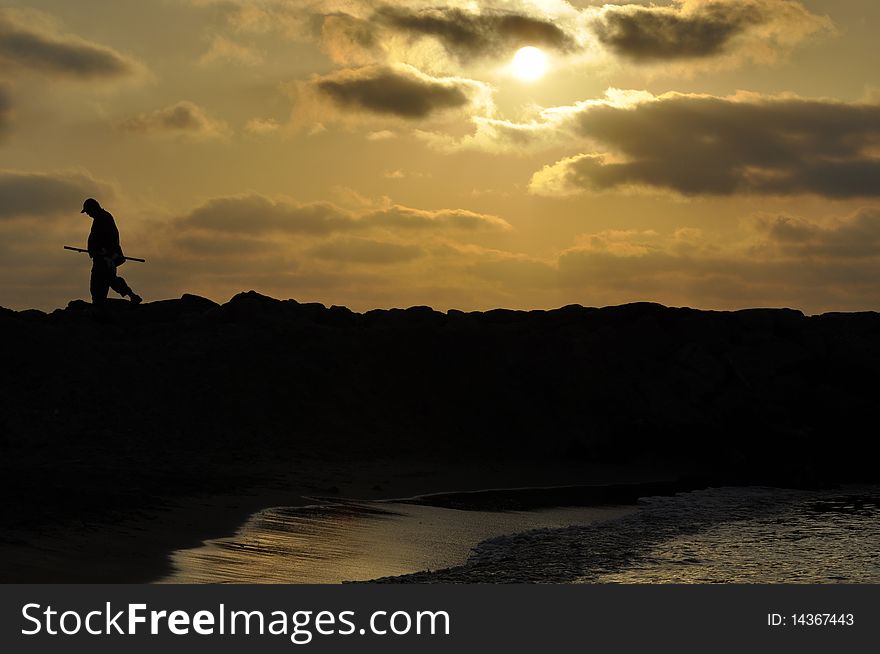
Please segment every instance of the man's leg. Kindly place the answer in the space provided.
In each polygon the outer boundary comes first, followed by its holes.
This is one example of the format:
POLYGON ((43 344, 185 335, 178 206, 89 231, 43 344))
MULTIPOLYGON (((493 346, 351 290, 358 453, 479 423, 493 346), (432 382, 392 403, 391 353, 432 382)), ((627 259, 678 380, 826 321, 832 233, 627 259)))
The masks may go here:
POLYGON ((118 293, 124 297, 128 296, 133 304, 139 304, 142 302, 142 298, 138 295, 130 288, 122 277, 114 276, 111 282, 111 287, 118 293))
POLYGON ((132 294, 132 291, 123 278, 119 276, 114 275, 109 282, 109 287, 111 288, 119 294, 124 297, 132 294))
POLYGON ((142 300, 127 284, 123 277, 115 275, 115 267, 110 263, 110 269, 112 276, 109 283, 112 289, 124 297, 128 296, 134 304, 139 304, 142 300))
POLYGON ((97 257, 93 259, 90 283, 90 291, 93 305, 103 305, 107 298, 110 282, 107 265, 103 258, 97 257))

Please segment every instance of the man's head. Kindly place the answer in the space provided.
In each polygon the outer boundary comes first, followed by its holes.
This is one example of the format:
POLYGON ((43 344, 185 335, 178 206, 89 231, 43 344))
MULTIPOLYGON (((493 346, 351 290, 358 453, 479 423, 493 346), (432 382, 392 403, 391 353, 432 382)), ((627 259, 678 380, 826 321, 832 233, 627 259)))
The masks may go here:
POLYGON ((91 198, 87 198, 84 203, 81 213, 87 214, 93 218, 102 210, 100 205, 97 200, 91 198))

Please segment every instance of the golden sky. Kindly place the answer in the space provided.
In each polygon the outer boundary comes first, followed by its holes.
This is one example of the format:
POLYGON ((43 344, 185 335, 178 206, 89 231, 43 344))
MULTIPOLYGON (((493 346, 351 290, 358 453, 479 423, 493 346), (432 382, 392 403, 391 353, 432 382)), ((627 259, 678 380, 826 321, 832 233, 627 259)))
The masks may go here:
POLYGON ((90 220, 78 213, 84 198, 94 195, 117 219, 126 253, 150 259, 120 271, 147 301, 196 292, 222 302, 241 290, 355 308, 430 305, 438 309, 549 308, 574 303, 593 306, 641 301, 715 309, 786 305, 809 312, 877 309, 880 304, 880 85, 877 71, 880 4, 874 0, 676 0, 653 3, 546 0, 433 1, 293 0, 31 0, 6 4, 0 17, 0 306, 51 309, 88 295, 89 261, 60 247, 84 244, 90 220))

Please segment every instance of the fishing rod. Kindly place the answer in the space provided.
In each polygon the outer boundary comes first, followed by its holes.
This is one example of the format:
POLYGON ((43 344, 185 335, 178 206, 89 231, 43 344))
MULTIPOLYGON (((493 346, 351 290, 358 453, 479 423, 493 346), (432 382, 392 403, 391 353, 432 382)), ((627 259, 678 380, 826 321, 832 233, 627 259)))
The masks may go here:
MULTIPOLYGON (((69 246, 64 246, 64 249, 67 250, 82 253, 88 253, 87 249, 78 248, 69 246)), ((145 259, 126 256, 122 257, 127 261, 133 261, 142 263, 146 263, 145 259)))

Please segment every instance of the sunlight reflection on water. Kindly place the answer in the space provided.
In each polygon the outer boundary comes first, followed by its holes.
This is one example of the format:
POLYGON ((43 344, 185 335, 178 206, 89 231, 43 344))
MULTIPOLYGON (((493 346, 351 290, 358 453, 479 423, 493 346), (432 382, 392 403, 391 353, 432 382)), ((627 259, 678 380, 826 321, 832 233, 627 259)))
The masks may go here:
POLYGON ((341 583, 443 568, 464 563, 472 547, 490 537, 542 527, 565 527, 615 518, 635 509, 610 507, 566 508, 519 512, 466 511, 401 503, 369 503, 365 502, 267 509, 256 514, 233 537, 209 541, 201 547, 176 552, 171 556, 175 571, 162 583, 341 583))

